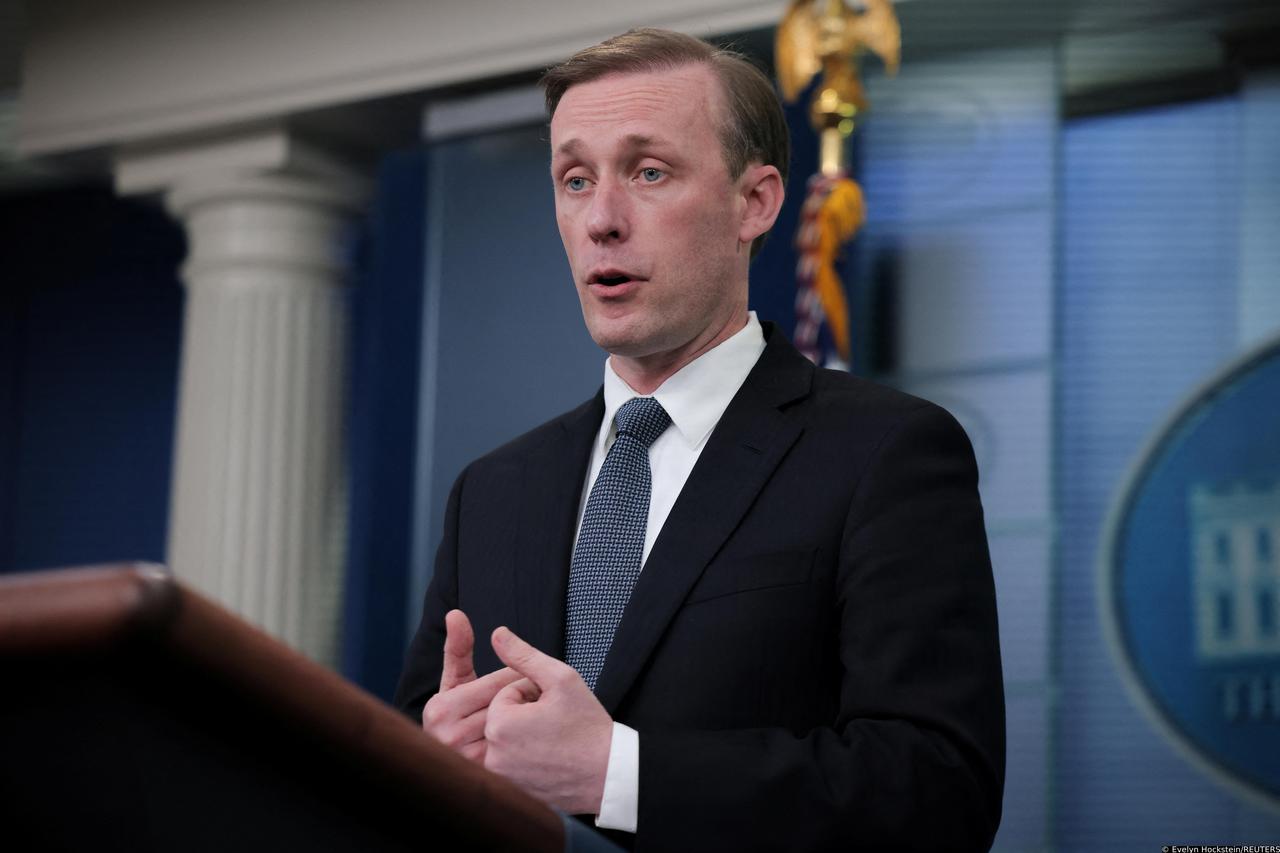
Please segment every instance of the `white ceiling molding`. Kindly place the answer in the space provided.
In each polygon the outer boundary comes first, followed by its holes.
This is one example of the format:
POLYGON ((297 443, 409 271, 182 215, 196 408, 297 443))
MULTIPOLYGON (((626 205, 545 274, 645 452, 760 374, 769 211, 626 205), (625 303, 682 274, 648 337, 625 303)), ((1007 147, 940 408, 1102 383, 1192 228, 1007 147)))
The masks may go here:
POLYGON ((274 0, 270 4, 222 0, 121 0, 108 4, 90 0, 64 0, 30 7, 22 78, 19 147, 28 155, 56 154, 201 131, 415 91, 423 91, 540 68, 564 58, 578 49, 636 25, 662 26, 705 36, 773 25, 784 11, 785 0, 651 0, 642 6, 627 0, 562 0, 548 4, 514 0, 382 0, 375 4, 345 0, 274 0))

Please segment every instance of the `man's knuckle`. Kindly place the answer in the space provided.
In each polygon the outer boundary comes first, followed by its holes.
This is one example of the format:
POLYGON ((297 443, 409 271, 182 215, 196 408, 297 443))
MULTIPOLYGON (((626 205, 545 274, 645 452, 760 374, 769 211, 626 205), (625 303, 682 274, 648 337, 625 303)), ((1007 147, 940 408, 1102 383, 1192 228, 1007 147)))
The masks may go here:
POLYGON ((565 689, 570 687, 577 681, 578 677, 577 672, 567 665, 562 665, 555 668, 551 676, 550 681, 551 685, 560 689, 565 689))

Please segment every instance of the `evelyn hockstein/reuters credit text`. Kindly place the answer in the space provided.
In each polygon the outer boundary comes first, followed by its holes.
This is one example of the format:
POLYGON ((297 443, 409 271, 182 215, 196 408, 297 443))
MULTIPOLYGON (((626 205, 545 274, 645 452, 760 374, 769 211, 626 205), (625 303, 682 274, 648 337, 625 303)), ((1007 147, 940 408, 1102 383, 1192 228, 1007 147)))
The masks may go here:
POLYGON ((1280 844, 1166 844, 1160 848, 1161 853, 1280 853, 1280 844))

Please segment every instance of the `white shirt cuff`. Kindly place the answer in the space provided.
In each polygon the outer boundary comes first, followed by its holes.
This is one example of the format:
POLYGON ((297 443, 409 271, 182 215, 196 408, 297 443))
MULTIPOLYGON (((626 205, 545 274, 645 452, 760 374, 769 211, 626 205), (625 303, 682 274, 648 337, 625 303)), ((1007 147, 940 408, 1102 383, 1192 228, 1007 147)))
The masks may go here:
POLYGON ((596 827, 635 833, 638 819, 638 789, 639 737, 637 731, 625 725, 614 722, 600 812, 595 821, 596 827))

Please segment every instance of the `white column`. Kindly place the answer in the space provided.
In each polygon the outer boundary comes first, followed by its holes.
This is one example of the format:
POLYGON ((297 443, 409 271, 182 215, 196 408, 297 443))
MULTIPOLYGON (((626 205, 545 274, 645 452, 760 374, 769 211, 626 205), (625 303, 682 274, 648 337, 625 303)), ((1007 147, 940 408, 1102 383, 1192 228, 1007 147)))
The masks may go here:
POLYGON ((344 465, 347 230, 363 199, 361 183, 336 175, 302 175, 285 169, 203 170, 168 182, 167 206, 186 226, 190 250, 182 272, 187 291, 168 560, 175 574, 311 657, 333 665, 337 659, 345 556, 347 488, 344 465))
POLYGON ((1240 221, 1240 249, 1238 335, 1242 349, 1253 346, 1280 334, 1280 243, 1276 240, 1280 231, 1280 124, 1280 71, 1252 72, 1247 78, 1240 96, 1242 147, 1240 168, 1243 180, 1240 221))

